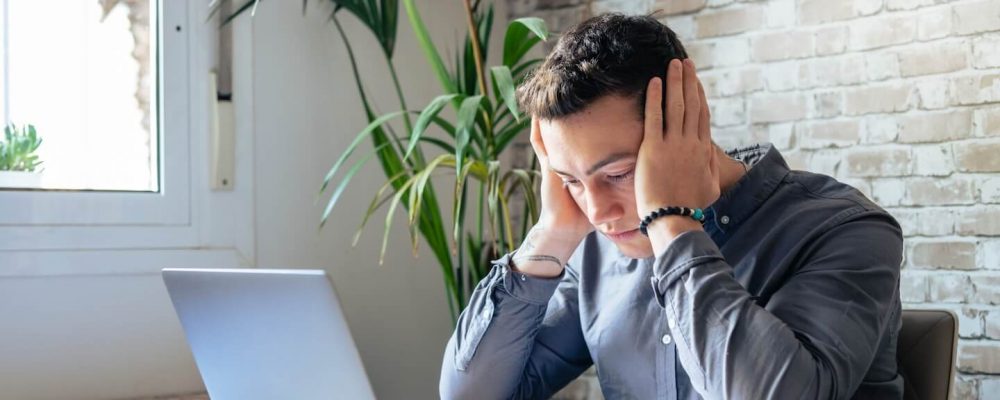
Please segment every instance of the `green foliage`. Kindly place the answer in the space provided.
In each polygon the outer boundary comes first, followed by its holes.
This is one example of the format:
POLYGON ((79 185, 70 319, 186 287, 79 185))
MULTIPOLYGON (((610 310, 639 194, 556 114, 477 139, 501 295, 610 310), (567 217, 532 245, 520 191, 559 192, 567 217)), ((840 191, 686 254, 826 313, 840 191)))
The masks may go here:
POLYGON ((14 123, 7 125, 4 129, 4 136, 0 142, 0 171, 17 171, 34 172, 42 162, 35 153, 43 141, 37 134, 35 127, 31 124, 18 128, 14 123))
MULTIPOLYGON (((334 180, 338 180, 322 214, 320 226, 325 224, 352 178, 373 157, 378 159, 387 179, 375 194, 354 236, 353 244, 357 243, 374 213, 387 206, 379 263, 383 260, 395 211, 405 209, 414 256, 418 247, 418 237, 423 237, 439 264, 443 274, 453 322, 463 308, 475 284, 488 272, 490 259, 513 250, 523 237, 525 229, 537 219, 538 201, 536 191, 537 171, 520 169, 503 170, 498 159, 514 138, 529 128, 530 118, 521 118, 514 95, 516 89, 540 59, 523 59, 537 43, 547 39, 548 33, 542 20, 537 18, 522 18, 509 23, 503 41, 503 59, 501 64, 487 68, 485 56, 488 52, 494 17, 493 6, 463 0, 470 21, 463 43, 450 59, 455 62, 448 66, 429 34, 414 0, 401 0, 417 42, 443 92, 420 110, 409 110, 400 87, 393 60, 399 0, 329 0, 334 7, 330 19, 346 47, 360 101, 369 122, 340 155, 321 183, 318 196, 324 196, 334 180), (340 11, 346 11, 362 22, 381 45, 398 98, 400 110, 378 116, 360 77, 358 61, 337 17, 340 11), (448 214, 440 208, 432 179, 441 172, 454 176, 452 211, 448 214), (517 192, 521 192, 527 203, 517 232, 511 216, 510 200, 517 192), (349 164, 361 143, 370 138, 374 148, 349 164), (442 117, 442 111, 450 105, 455 112, 454 123, 442 117), (447 136, 439 139, 426 134, 433 125, 447 136), (469 197, 469 188, 478 189, 478 196, 469 197), (445 214, 452 218, 450 228, 446 230, 445 214), (494 95, 485 92, 489 81, 494 95), (429 161, 424 156, 429 153, 437 154, 429 161), (416 123, 411 123, 410 115, 417 115, 416 123), (475 221, 467 221, 471 211, 475 221)), ((226 22, 255 5, 260 0, 244 0, 231 15, 222 16, 226 22)), ((220 3, 213 3, 215 13, 220 3)))

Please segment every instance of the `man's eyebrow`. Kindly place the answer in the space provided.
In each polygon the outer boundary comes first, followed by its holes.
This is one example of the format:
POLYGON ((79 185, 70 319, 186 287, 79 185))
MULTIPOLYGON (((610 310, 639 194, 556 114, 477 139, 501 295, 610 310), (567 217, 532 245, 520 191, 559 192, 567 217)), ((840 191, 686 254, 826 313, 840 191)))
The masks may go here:
MULTIPOLYGON (((635 153, 625 152, 619 152, 613 154, 598 162, 591 166, 586 172, 586 176, 592 175, 600 169, 607 165, 621 160, 625 158, 630 158, 635 156, 635 153)), ((550 166, 550 169, 558 174, 566 176, 572 176, 571 174, 560 171, 550 166)))

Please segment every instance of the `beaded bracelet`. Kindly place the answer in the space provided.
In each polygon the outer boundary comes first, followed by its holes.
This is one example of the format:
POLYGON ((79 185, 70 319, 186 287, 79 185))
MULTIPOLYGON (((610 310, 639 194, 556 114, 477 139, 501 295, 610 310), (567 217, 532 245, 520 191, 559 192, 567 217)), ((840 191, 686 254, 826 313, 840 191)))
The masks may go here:
POLYGON ((674 215, 687 216, 699 222, 703 222, 705 218, 703 210, 699 208, 694 208, 670 206, 671 207, 663 207, 653 211, 641 221, 639 228, 642 234, 648 236, 647 229, 648 225, 655 219, 665 216, 674 215))

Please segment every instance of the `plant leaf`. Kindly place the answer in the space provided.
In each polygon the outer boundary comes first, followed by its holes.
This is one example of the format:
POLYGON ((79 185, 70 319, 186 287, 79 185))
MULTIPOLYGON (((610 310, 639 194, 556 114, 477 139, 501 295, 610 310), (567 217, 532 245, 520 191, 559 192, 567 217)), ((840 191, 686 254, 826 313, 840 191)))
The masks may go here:
POLYGON ((520 116, 516 99, 514 82, 510 69, 506 66, 493 66, 491 70, 494 81, 499 92, 511 113, 513 114, 516 120, 520 120, 520 116))
POLYGON ((399 111, 381 116, 373 121, 361 131, 349 145, 341 155, 325 176, 319 192, 323 193, 331 180, 341 166, 363 140, 376 129, 380 127, 388 121, 399 116, 403 115, 406 111, 399 111))
POLYGON ((459 95, 456 94, 447 94, 438 96, 429 103, 420 114, 414 126, 410 137, 410 141, 406 152, 403 158, 404 161, 408 159, 413 151, 417 146, 421 137, 433 118, 437 116, 446 104, 459 95))
POLYGON ((543 40, 547 40, 548 32, 543 19, 535 17, 524 17, 510 22, 507 29, 504 40, 503 65, 509 67, 513 67, 534 45, 543 40))
POLYGON ((351 169, 347 172, 335 190, 327 204, 322 215, 320 225, 320 229, 325 225, 326 221, 334 206, 353 177, 365 163, 378 153, 383 147, 389 145, 389 143, 384 143, 377 147, 366 155, 360 160, 353 165, 351 169))

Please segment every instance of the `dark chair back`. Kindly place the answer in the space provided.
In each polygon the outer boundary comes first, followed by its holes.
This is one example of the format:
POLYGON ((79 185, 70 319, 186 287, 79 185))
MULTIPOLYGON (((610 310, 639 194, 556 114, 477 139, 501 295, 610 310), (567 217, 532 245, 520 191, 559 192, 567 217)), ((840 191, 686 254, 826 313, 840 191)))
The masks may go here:
POLYGON ((904 400, 948 400, 954 376, 956 347, 957 343, 957 318, 952 312, 943 310, 902 310, 902 325, 897 346, 897 359, 905 381, 904 400))

